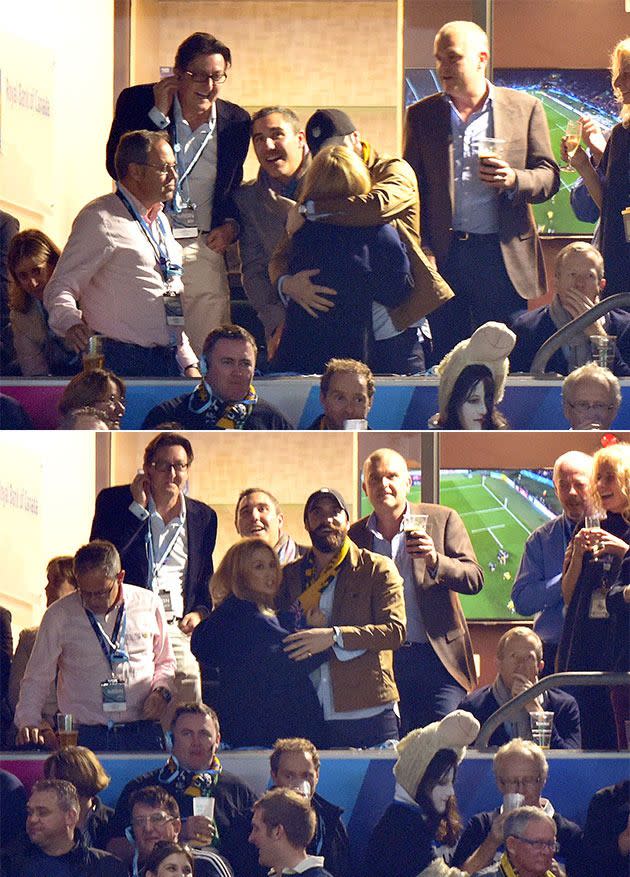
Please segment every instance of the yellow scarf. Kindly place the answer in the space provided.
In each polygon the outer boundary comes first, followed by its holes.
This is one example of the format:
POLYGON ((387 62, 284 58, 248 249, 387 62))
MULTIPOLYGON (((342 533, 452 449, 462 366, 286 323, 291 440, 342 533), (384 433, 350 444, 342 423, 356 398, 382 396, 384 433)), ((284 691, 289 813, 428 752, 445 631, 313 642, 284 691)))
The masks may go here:
MULTIPOLYGON (((518 872, 514 868, 510 862, 507 853, 508 852, 504 852, 500 861, 500 866, 502 874, 506 877, 518 877, 518 872)), ((548 869, 545 873, 544 877, 554 877, 553 872, 548 869)))
POLYGON ((325 590, 337 574, 337 570, 345 558, 349 550, 351 541, 347 536, 338 554, 334 556, 322 571, 317 576, 315 567, 314 554, 310 556, 305 573, 306 580, 310 583, 299 598, 300 605, 305 613, 314 608, 318 608, 321 593, 325 590))

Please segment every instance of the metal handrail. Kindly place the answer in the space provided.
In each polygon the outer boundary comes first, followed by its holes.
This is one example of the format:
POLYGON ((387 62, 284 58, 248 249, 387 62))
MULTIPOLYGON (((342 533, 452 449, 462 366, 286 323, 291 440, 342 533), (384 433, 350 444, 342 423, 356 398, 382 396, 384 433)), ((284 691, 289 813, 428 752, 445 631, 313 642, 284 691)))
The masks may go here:
POLYGON ((522 692, 503 705, 489 717, 483 725, 477 738, 474 748, 479 751, 486 751, 490 749, 488 742, 494 732, 506 719, 517 711, 523 703, 527 702, 550 688, 560 687, 564 685, 582 686, 595 685, 630 685, 630 672, 614 672, 573 671, 552 674, 541 679, 530 688, 522 692))
MULTIPOLYGON (((530 369, 530 375, 538 377, 542 377, 545 373, 545 368, 552 355, 571 337, 577 334, 584 328, 615 308, 620 307, 630 307, 630 292, 622 292, 601 300, 590 309, 562 327, 544 342, 534 357, 530 369)), ((556 377, 555 373, 550 373, 549 377, 556 377)))

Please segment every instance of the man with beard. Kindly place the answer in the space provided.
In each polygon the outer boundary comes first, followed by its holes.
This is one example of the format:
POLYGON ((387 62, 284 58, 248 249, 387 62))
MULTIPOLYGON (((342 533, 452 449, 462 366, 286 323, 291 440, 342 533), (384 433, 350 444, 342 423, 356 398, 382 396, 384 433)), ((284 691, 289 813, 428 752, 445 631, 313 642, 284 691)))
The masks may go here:
POLYGON ((305 504, 304 521, 313 546, 305 557, 285 566, 279 597, 279 608, 293 612, 298 629, 310 624, 309 629, 300 629, 286 638, 286 651, 293 660, 303 660, 330 649, 330 658, 319 670, 318 695, 323 707, 328 746, 367 748, 398 737, 398 718, 395 711, 398 694, 393 673, 393 652, 404 641, 406 624, 402 580, 392 561, 356 547, 348 537, 349 514, 344 499, 336 490, 324 487, 312 493, 305 504))

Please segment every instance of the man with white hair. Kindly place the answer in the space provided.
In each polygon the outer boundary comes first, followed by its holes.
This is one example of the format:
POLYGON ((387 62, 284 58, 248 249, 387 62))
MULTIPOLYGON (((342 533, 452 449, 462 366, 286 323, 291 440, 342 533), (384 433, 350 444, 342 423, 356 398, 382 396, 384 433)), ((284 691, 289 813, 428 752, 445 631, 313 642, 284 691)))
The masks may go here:
POLYGON ((552 873, 557 873, 555 869, 552 871, 554 853, 557 847, 555 826, 552 819, 532 807, 522 807, 509 814, 505 824, 505 842, 506 850, 499 863, 476 873, 475 877, 505 877, 516 873, 521 877, 547 877, 552 873))
POLYGON ((619 381, 611 371, 593 362, 589 362, 570 373, 565 379, 562 386, 563 413, 572 430, 595 430, 611 428, 621 404, 621 391, 619 381))
POLYGON ((588 489, 592 468, 592 457, 580 451, 569 451, 556 459, 553 471, 553 484, 558 499, 563 509, 563 513, 535 529, 527 539, 512 590, 511 597, 517 612, 524 616, 534 615, 534 630, 543 641, 544 676, 554 671, 556 653, 564 621, 564 605, 561 588, 562 569, 565 553, 576 526, 593 509, 588 489))
POLYGON ((508 322, 512 313, 526 309, 526 301, 546 294, 544 263, 530 204, 547 201, 559 189, 559 171, 552 152, 546 119, 541 102, 522 91, 496 87, 485 78, 489 52, 487 35, 471 21, 452 21, 444 25, 436 35, 434 46, 436 68, 444 92, 423 99, 409 108, 406 123, 404 157, 416 172, 420 197, 423 250, 434 257, 438 269, 457 295, 429 317, 437 362, 459 341, 470 336, 474 328, 490 320, 508 322), (482 140, 495 137, 499 142, 482 147, 482 140))
MULTIPOLYGON (((554 829, 554 837, 558 842, 558 858, 566 864, 568 875, 581 872, 572 870, 581 860, 581 830, 579 826, 559 814, 548 799, 541 797, 548 775, 548 765, 543 750, 530 740, 513 739, 500 748, 494 756, 493 766, 497 788, 503 799, 503 803, 493 811, 476 813, 470 820, 459 840, 451 863, 472 874, 502 859, 504 837, 508 836, 506 826, 510 809, 514 810, 514 795, 528 809, 535 809, 544 817, 552 822, 554 829)), ((505 872, 488 871, 502 876, 505 872)))

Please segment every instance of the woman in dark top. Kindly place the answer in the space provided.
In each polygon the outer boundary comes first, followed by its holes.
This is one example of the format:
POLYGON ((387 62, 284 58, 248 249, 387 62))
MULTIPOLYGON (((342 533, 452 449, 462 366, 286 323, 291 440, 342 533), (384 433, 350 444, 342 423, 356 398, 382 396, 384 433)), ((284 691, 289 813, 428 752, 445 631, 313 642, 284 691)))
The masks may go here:
POLYGON ((294 662, 284 653, 283 640, 291 632, 281 626, 273 608, 282 576, 279 561, 272 547, 258 539, 242 539, 227 551, 210 583, 214 609, 210 616, 195 628, 191 643, 192 652, 200 662, 219 669, 219 682, 215 705, 220 721, 223 741, 232 747, 273 746, 279 737, 305 737, 316 743, 322 739, 322 713, 315 691, 308 675, 328 658, 325 653, 304 662, 294 662))
MULTIPOLYGON (((615 669, 616 659, 614 652, 616 620, 607 609, 606 596, 613 583, 630 580, 630 444, 620 443, 602 449, 595 453, 591 489, 595 502, 605 515, 599 527, 582 528, 574 536, 567 550, 562 579, 562 589, 566 610, 566 616, 557 656, 558 672, 570 670, 603 671, 615 669)), ((607 689, 602 687, 580 687, 571 692, 578 701, 582 722, 582 739, 584 749, 616 749, 616 740, 613 718, 607 689)))
POLYGON ((491 370, 483 364, 467 365, 458 376, 446 406, 446 416, 439 415, 434 427, 446 430, 492 430, 509 428, 507 421, 495 404, 495 381, 491 370))
MULTIPOLYGON (((350 358, 368 363, 373 337, 372 306, 375 301, 387 307, 396 307, 408 296, 411 286, 409 260, 399 236, 391 226, 351 227, 307 220, 292 237, 289 267, 292 274, 307 269, 319 269, 315 282, 336 291, 330 308, 313 316, 294 301, 289 301, 285 323, 278 349, 270 362, 270 370, 323 374, 327 361, 333 357, 350 358)), ((340 198, 365 195, 370 191, 371 181, 366 165, 357 154, 344 146, 332 146, 319 151, 304 178, 298 203, 314 199, 340 198)))

